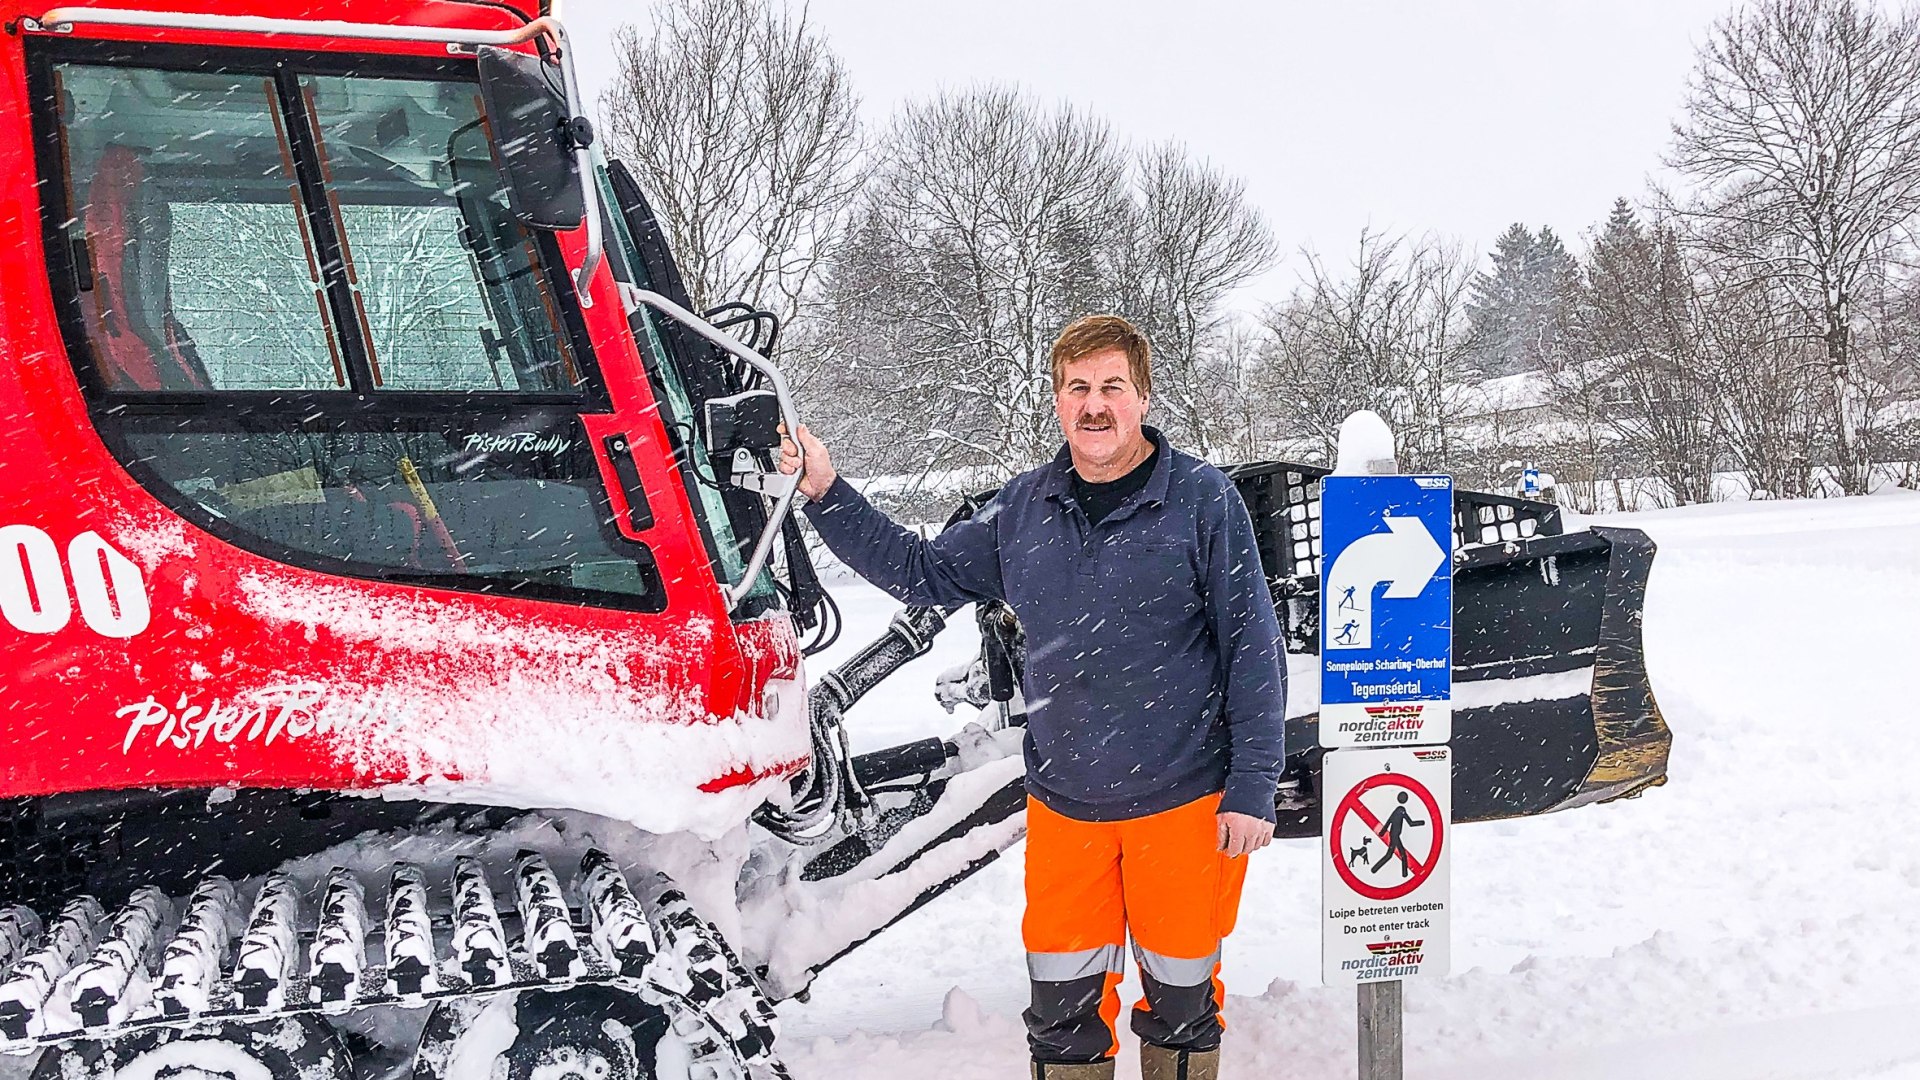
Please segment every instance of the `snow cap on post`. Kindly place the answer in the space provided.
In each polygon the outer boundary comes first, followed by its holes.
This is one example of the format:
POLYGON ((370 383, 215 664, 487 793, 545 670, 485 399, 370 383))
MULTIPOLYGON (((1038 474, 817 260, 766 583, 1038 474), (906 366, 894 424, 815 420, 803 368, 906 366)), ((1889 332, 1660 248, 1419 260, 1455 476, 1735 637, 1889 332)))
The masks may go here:
POLYGON ((1398 472, 1393 434, 1384 419, 1371 410, 1361 410, 1351 414, 1343 421, 1339 432, 1336 462, 1333 471, 1335 475, 1391 475, 1398 472))

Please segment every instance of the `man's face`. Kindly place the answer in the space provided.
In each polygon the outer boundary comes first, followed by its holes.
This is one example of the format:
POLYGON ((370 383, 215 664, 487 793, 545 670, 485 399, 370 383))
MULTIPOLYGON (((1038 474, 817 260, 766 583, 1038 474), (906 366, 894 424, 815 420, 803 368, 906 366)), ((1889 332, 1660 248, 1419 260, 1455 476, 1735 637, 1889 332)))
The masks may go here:
POLYGON ((1101 464, 1118 460, 1134 450, 1143 438, 1141 428, 1149 402, 1132 381, 1126 352, 1111 348, 1065 364, 1061 387, 1056 393, 1056 413, 1075 460, 1101 464))

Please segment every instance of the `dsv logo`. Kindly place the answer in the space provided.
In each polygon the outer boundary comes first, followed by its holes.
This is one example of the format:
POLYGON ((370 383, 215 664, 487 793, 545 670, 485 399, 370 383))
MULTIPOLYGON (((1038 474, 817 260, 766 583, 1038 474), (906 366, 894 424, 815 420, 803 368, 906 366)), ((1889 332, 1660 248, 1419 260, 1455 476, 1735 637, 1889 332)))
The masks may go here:
POLYGON ((67 627, 77 606, 84 625, 106 638, 130 638, 147 628, 152 614, 140 567, 92 531, 81 532, 68 543, 64 560, 52 537, 35 525, 0 525, 0 616, 18 632, 49 635, 67 627))

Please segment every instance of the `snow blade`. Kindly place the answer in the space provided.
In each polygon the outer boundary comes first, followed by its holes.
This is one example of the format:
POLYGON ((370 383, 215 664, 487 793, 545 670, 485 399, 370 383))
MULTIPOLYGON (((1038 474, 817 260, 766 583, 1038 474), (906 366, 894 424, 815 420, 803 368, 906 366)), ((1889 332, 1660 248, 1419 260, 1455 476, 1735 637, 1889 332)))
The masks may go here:
POLYGON ((771 1004, 720 935, 669 880, 656 876, 638 893, 608 854, 591 849, 568 891, 543 857, 527 851, 491 876, 511 883, 517 909, 498 910, 484 868, 470 857, 459 860, 438 906, 426 872, 405 862, 391 869, 382 919, 368 917, 368 888, 354 872, 335 867, 307 898, 287 874, 268 874, 248 901, 226 879, 206 878, 178 905, 154 888, 141 888, 112 916, 90 897, 75 898, 45 930, 24 908, 0 910, 0 942, 17 961, 0 969, 0 1055, 78 1040, 107 1040, 138 1032, 215 1023, 249 1024, 309 1013, 337 1013, 385 1005, 417 1006, 450 998, 599 986, 662 1005, 697 1063, 719 1055, 745 1076, 776 1079, 788 1075, 773 1052, 774 1018, 771 1004))
POLYGON ((1536 814, 1629 796, 1664 782, 1671 737, 1652 694, 1641 639, 1642 610, 1655 547, 1643 532, 1627 529, 1598 529, 1482 551, 1469 550, 1456 572, 1456 619, 1473 637, 1456 636, 1455 817, 1469 821, 1536 814))

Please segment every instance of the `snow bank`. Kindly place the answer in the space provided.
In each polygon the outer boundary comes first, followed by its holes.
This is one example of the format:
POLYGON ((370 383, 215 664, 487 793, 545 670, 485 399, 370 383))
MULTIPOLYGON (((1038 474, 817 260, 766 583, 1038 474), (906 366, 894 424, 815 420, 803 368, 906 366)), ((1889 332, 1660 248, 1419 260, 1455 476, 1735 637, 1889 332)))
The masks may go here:
MULTIPOLYGON (((1671 783, 1636 800, 1459 830, 1454 876, 1456 975, 1407 988, 1408 1074, 1434 1078, 1769 1077, 1920 1080, 1920 1030, 1910 1020, 1920 989, 1920 845, 1909 830, 1913 652, 1920 639, 1920 499, 1872 497, 1703 507, 1601 519, 1648 530, 1659 545, 1643 624, 1653 684, 1674 735, 1671 783)), ((1026 986, 1017 924, 1022 901, 1017 851, 827 970, 808 1003, 784 1005, 787 1056, 799 1080, 932 1076, 953 1080, 1022 1075, 1026 986)), ((1226 949, 1228 1075, 1350 1079, 1354 1070, 1353 993, 1318 987, 1317 842, 1293 840, 1254 857, 1239 927, 1226 949)), ((925 704, 907 687, 869 705, 899 736, 921 735, 896 716, 925 704)), ((851 637, 876 631, 883 607, 846 590, 851 637)), ((1123 1034, 1121 1075, 1133 1070, 1133 1037, 1123 1034)), ((1296 696, 1312 686, 1294 671, 1296 696)))

